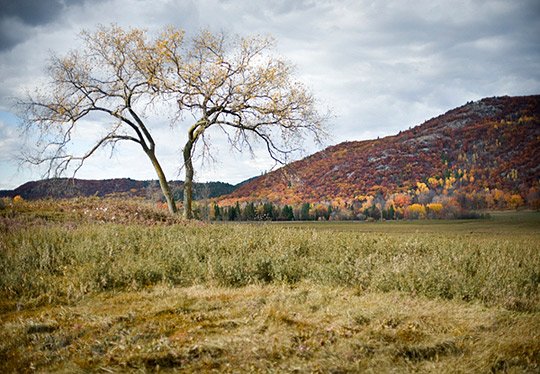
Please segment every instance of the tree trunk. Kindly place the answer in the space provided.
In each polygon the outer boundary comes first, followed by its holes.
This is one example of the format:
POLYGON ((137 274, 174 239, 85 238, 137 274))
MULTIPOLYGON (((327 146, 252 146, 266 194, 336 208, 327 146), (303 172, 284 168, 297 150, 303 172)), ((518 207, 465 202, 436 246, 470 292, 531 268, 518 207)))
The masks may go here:
POLYGON ((192 206, 192 196, 193 182, 194 170, 192 160, 192 149, 195 142, 189 139, 184 148, 183 152, 185 172, 184 189, 184 219, 193 219, 192 206))
POLYGON ((156 157, 154 152, 149 150, 147 154, 151 161, 158 176, 160 186, 167 203, 169 212, 172 214, 176 214, 177 210, 174 198, 170 190, 170 187, 167 181, 164 173, 156 157))

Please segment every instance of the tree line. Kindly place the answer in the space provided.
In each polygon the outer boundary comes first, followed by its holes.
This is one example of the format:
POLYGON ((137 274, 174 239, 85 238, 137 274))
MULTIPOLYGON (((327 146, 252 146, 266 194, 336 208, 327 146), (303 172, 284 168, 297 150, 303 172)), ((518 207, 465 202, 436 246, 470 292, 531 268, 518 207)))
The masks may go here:
MULTIPOLYGON (((332 201, 314 203, 306 202, 295 204, 283 204, 268 202, 237 201, 231 204, 230 199, 210 204, 208 199, 197 202, 195 210, 196 216, 202 219, 222 221, 277 221, 340 220, 392 220, 478 218, 483 217, 482 211, 528 208, 540 210, 540 189, 532 186, 524 198, 519 194, 497 189, 485 189, 481 191, 467 191, 440 189, 430 189, 426 183, 418 182, 416 189, 406 192, 387 194, 378 193, 371 195, 361 195, 349 200, 337 198, 332 201)), ((431 181, 431 187, 435 182, 431 181)))

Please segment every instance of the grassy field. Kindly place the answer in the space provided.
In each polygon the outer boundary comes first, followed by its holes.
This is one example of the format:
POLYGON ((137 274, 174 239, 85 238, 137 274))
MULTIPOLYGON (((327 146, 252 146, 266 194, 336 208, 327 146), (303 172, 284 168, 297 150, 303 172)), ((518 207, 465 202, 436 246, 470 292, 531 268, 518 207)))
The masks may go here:
POLYGON ((216 224, 188 223, 170 217, 141 201, 123 202, 112 200, 89 199, 59 202, 4 202, 0 207, 0 337, 0 372, 110 372, 170 370, 207 372, 540 372, 540 214, 535 212, 512 212, 492 214, 490 220, 361 223, 355 222, 321 223, 216 224))
POLYGON ((422 233, 428 233, 483 234, 540 234, 540 215, 538 212, 528 211, 514 212, 516 211, 504 211, 502 212, 490 212, 487 219, 455 220, 428 220, 371 222, 353 221, 339 221, 329 222, 325 221, 287 222, 277 222, 273 224, 297 228, 306 229, 329 230, 333 231, 377 233, 405 233, 409 234, 422 233))

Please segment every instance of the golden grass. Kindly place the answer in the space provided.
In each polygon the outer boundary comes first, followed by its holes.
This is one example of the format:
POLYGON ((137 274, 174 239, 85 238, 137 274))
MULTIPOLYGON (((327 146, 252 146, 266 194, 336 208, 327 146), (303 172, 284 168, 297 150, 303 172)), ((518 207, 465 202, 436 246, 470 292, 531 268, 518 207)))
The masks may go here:
POLYGON ((540 315, 530 313, 520 313, 463 302, 436 300, 400 293, 361 293, 353 289, 300 283, 293 287, 272 285, 237 288, 222 288, 198 286, 183 288, 158 286, 135 292, 101 293, 87 297, 70 306, 44 306, 23 311, 13 310, 2 315, 0 351, 3 357, 0 369, 4 372, 34 370, 55 372, 90 371, 105 372, 180 369, 189 372, 352 372, 532 372, 540 369, 540 315))

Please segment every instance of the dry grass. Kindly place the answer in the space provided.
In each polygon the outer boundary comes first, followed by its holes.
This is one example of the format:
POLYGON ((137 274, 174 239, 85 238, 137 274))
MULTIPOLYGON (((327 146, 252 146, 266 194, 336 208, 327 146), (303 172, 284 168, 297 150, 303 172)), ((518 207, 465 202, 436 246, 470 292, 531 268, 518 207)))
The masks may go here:
POLYGON ((0 337, 0 372, 111 372, 168 370, 194 372, 540 372, 540 237, 537 212, 483 222, 434 222, 422 227, 415 224, 277 225, 211 225, 187 223, 164 217, 154 207, 109 200, 90 199, 67 202, 5 203, 0 208, 0 337))
POLYGON ((4 312, 2 316, 1 366, 2 372, 39 370, 67 372, 84 371, 101 371, 105 372, 179 369, 195 372, 421 372, 533 372, 540 369, 540 317, 536 314, 519 313, 460 302, 435 300, 398 293, 360 293, 351 289, 301 283, 294 286, 249 286, 235 289, 197 286, 185 288, 154 287, 138 292, 118 292, 93 295, 69 306, 47 306, 21 311, 4 312))
POLYGON ((308 281, 315 284, 351 287, 374 292, 402 291, 434 298, 480 301, 488 305, 500 305, 517 311, 540 311, 540 256, 538 235, 492 235, 470 234, 457 236, 452 233, 427 234, 331 232, 312 229, 301 230, 271 225, 161 225, 149 227, 144 225, 84 224, 72 227, 61 224, 26 227, 11 230, 3 235, 0 241, 0 292, 29 305, 75 301, 89 293, 113 290, 136 290, 152 285, 164 284, 180 286, 197 285, 241 287, 252 284, 294 284, 300 281, 308 281))
POLYGON ((9 198, 0 199, 0 233, 23 227, 48 226, 61 223, 68 228, 73 228, 83 224, 101 224, 105 223, 128 224, 140 224, 149 226, 179 224, 186 224, 180 217, 171 216, 161 204, 157 205, 141 198, 122 199, 112 198, 84 197, 86 198, 79 198, 56 200, 49 199, 45 200, 12 202, 9 198))

